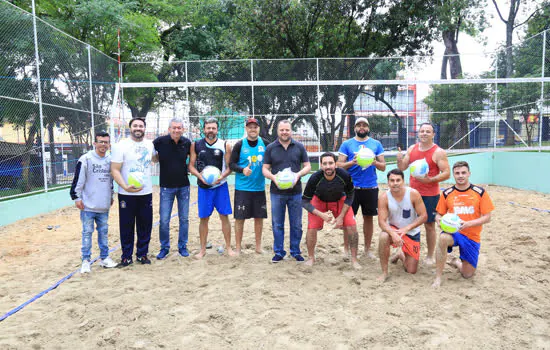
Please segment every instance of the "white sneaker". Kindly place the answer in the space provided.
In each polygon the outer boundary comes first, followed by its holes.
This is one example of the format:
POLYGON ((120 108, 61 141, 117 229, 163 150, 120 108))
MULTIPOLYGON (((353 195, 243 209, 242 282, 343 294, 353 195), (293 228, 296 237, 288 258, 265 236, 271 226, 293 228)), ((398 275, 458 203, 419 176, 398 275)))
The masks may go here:
POLYGON ((107 257, 99 262, 99 266, 101 266, 105 268, 113 268, 117 266, 118 264, 113 261, 110 257, 107 257))
POLYGON ((88 273, 92 272, 91 271, 91 268, 90 261, 86 260, 84 260, 83 259, 82 264, 80 271, 81 274, 88 273))

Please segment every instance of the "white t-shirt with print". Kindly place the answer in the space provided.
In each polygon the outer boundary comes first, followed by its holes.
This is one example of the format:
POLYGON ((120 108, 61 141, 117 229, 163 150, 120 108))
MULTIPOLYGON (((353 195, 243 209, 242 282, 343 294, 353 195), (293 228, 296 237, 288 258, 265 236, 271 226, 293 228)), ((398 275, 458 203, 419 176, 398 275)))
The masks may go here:
POLYGON ((126 191, 119 186, 118 193, 128 195, 144 195, 152 193, 151 168, 152 168, 152 157, 154 153, 154 147, 152 141, 148 140, 144 140, 140 142, 136 142, 129 138, 121 141, 114 145, 111 154, 111 162, 118 163, 122 163, 121 172, 123 179, 127 182, 128 176, 130 172, 139 171, 144 173, 144 185, 141 191, 132 193, 126 191))

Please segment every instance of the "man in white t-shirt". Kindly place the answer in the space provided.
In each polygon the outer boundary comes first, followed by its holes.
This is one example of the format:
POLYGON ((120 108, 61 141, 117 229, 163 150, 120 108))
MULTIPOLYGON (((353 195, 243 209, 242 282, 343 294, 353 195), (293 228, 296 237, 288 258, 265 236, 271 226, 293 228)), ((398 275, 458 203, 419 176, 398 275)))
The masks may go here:
POLYGON ((152 218, 153 214, 152 201, 151 162, 153 161, 154 149, 153 143, 149 140, 144 140, 146 123, 144 119, 134 118, 129 121, 130 133, 130 138, 121 141, 113 147, 111 158, 111 171, 113 178, 118 185, 119 218, 120 238, 122 253, 120 267, 124 267, 133 263, 132 259, 134 244, 134 230, 137 231, 136 253, 137 261, 143 264, 151 264, 147 256, 152 228, 152 218), (141 182, 141 186, 134 184, 130 185, 127 180, 132 172, 133 177, 141 182))

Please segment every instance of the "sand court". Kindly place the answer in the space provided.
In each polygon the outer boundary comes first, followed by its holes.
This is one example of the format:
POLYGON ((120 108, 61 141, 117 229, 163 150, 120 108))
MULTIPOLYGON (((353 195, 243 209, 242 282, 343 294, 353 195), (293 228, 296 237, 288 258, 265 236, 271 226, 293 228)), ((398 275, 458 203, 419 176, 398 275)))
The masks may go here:
MULTIPOLYGON (((161 262, 153 258, 159 251, 158 226, 154 226, 150 248, 151 265, 134 264, 125 269, 104 269, 94 264, 89 275, 75 274, 57 288, 0 323, 0 345, 2 349, 106 348, 110 349, 257 348, 321 349, 400 348, 453 346, 460 348, 550 348, 550 213, 533 209, 550 209, 550 195, 495 186, 486 186, 496 206, 492 221, 484 228, 478 270, 474 279, 465 280, 450 266, 446 266, 441 289, 430 288, 436 268, 420 264, 418 273, 414 276, 404 273, 401 263, 390 265, 388 282, 382 284, 376 281, 381 272, 379 261, 361 258, 362 270, 355 271, 343 258, 342 235, 340 230, 325 229, 318 234, 317 264, 310 269, 290 259, 278 264, 270 264, 272 239, 270 216, 264 223, 263 239, 264 255, 254 254, 253 220, 246 221, 243 243, 244 254, 235 258, 218 254, 216 248, 224 243, 220 223, 216 214, 211 218, 209 240, 213 246, 202 261, 180 257, 177 252, 177 219, 172 219, 170 256, 161 262)), ((4 314, 80 267, 81 228, 78 209, 71 207, 48 214, 20 221, 0 229, 0 314, 4 314)), ((197 206, 191 205, 189 247, 191 253, 199 250, 197 206)), ((109 244, 112 248, 119 246, 117 203, 111 209, 109 244)), ((307 215, 304 210, 302 250, 306 257, 305 235, 307 215)), ((158 193, 154 193, 154 222, 158 221, 158 193)), ((377 248, 379 228, 376 225, 372 248, 377 248)), ((97 240, 94 232, 93 257, 98 255, 97 240)), ((119 249, 110 254, 116 262, 120 260, 119 249)), ((423 230, 421 260, 426 250, 423 230)), ((197 190, 192 188, 191 204, 196 200, 197 190)), ((360 252, 364 246, 360 228, 360 252)), ((288 226, 284 245, 288 248, 288 226)))

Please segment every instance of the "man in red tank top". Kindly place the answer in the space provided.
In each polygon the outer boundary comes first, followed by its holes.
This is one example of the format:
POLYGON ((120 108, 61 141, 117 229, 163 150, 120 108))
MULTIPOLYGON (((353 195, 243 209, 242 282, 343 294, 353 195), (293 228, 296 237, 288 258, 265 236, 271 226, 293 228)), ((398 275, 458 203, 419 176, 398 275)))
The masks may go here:
POLYGON ((423 158, 426 160, 429 166, 429 172, 425 177, 417 178, 410 176, 410 186, 418 191, 421 195, 427 210, 428 215, 428 219, 424 225, 426 230, 426 238, 428 250, 427 256, 424 261, 427 265, 431 265, 435 263, 434 255, 437 238, 435 224, 436 207, 439 199, 440 193, 439 183, 444 181, 450 178, 450 170, 447 157, 446 152, 433 142, 435 133, 433 125, 429 123, 422 123, 418 133, 419 142, 417 144, 410 146, 405 155, 401 154, 401 148, 397 154, 397 165, 399 169, 403 171, 407 169, 410 163, 423 158))

